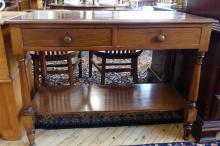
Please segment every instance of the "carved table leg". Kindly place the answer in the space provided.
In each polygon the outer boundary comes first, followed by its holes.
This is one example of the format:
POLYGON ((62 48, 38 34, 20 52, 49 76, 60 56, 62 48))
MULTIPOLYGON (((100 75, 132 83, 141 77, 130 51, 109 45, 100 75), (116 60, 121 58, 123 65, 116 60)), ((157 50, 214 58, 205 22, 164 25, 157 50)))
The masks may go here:
POLYGON ((197 111, 196 107, 196 103, 198 96, 199 87, 200 81, 200 77, 202 61, 204 57, 205 53, 203 52, 198 52, 197 55, 196 62, 194 68, 194 69, 190 86, 190 88, 189 92, 185 109, 184 114, 185 121, 184 124, 184 140, 188 140, 192 129, 192 125, 193 123, 196 119, 197 111))
POLYGON ((27 76, 26 72, 25 61, 24 56, 23 58, 18 60, 19 64, 20 77, 21 85, 22 98, 23 104, 23 109, 22 115, 24 127, 27 133, 28 141, 29 139, 30 146, 34 146, 35 144, 35 132, 33 116, 33 112, 31 104, 31 100, 30 95, 27 76))

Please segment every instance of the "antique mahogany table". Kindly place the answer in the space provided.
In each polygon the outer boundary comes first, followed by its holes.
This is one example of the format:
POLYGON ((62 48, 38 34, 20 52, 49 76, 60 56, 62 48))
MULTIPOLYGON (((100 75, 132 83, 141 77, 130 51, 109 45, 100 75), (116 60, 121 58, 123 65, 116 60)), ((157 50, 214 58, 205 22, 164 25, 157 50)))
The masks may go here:
POLYGON ((195 121, 197 112, 196 107, 202 61, 204 54, 208 49, 211 27, 214 20, 212 19, 201 17, 179 12, 141 11, 77 11, 61 10, 51 11, 34 11, 7 21, 10 27, 13 52, 16 57, 19 64, 21 90, 23 99, 23 110, 22 114, 24 125, 31 146, 35 144, 34 123, 34 115, 49 115, 78 113, 127 112, 136 112, 143 111, 148 112, 184 110, 184 139, 188 139, 191 132, 192 123, 195 121), (132 49, 157 50, 185 50, 194 49, 198 51, 196 62, 192 62, 194 65, 189 92, 187 97, 183 98, 171 84, 142 84, 127 86, 109 86, 81 85, 69 87, 59 87, 58 89, 50 88, 43 88, 38 90, 32 101, 30 93, 29 80, 25 67, 25 55, 27 51, 65 50, 115 50, 132 49))

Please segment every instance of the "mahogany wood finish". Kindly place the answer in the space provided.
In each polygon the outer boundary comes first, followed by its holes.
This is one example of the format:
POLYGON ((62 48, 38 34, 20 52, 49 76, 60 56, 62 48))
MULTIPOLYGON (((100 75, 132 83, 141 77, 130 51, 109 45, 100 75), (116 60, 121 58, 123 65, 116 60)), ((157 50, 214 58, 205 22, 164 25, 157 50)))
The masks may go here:
POLYGON ((194 86, 190 86, 189 91, 188 98, 187 96, 188 102, 187 100, 187 105, 185 105, 189 108, 185 108, 185 119, 184 128, 185 130, 184 135, 184 139, 189 139, 189 133, 190 133, 192 129, 192 125, 193 123, 196 119, 197 111, 196 106, 196 102, 198 97, 198 93, 199 87, 198 89, 200 82, 199 83, 200 77, 200 75, 202 62, 205 54, 204 52, 198 52, 197 55, 195 66, 193 71, 193 75, 191 81, 191 85, 193 85, 194 86))
POLYGON ((58 47, 63 45, 66 46, 74 46, 78 47, 89 46, 101 46, 106 45, 110 46, 111 44, 111 29, 109 28, 105 28, 93 29, 95 28, 88 29, 90 28, 82 29, 77 28, 61 29, 63 28, 57 29, 52 29, 54 28, 48 29, 35 29, 29 28, 31 29, 26 29, 22 30, 23 38, 24 42, 24 46, 33 47, 39 45, 39 42, 41 42, 40 46, 43 47, 58 47), (67 37, 71 37, 71 41, 67 42, 66 41, 67 37), (88 37, 84 37, 85 34, 88 37), (32 34, 36 34, 37 35, 32 35, 32 34), (71 35, 74 34, 74 36, 71 35))
MULTIPOLYGON (((111 26, 110 24, 127 24, 125 28, 129 28, 129 23, 130 24, 138 24, 143 27, 145 23, 152 24, 158 24, 155 26, 157 29, 157 25, 166 23, 171 25, 170 27, 174 27, 173 25, 178 24, 182 25, 187 28, 187 23, 190 28, 190 24, 194 24, 195 28, 202 27, 198 24, 209 24, 217 21, 212 19, 188 14, 187 13, 168 11, 169 12, 153 11, 81 11, 59 10, 45 10, 43 11, 39 10, 35 10, 31 12, 13 19, 9 20, 8 23, 13 24, 30 24, 34 22, 38 24, 51 24, 49 23, 58 24, 91 24, 90 28, 93 27, 92 24, 108 24, 111 26), (86 17, 87 15, 91 15, 91 17, 86 17), (134 18, 130 16, 137 16, 134 18)), ((101 27, 95 26, 96 29, 101 27)), ((42 28, 39 25, 38 28, 42 28)), ((33 24, 32 28, 35 26, 33 24)), ((149 28, 152 29, 152 27, 149 28)))
POLYGON ((126 5, 116 5, 109 6, 99 5, 100 6, 93 5, 78 5, 80 6, 74 5, 70 5, 60 4, 56 4, 52 3, 51 5, 50 3, 50 9, 60 9, 75 10, 124 10, 128 9, 126 7, 126 5))
POLYGON ((156 49, 160 48, 167 49, 171 49, 170 46, 171 43, 176 42, 172 47, 176 49, 187 48, 193 48, 199 45, 200 38, 199 35, 201 35, 201 29, 199 28, 147 28, 131 29, 122 28, 118 30, 118 44, 121 46, 137 46, 136 42, 138 42, 138 44, 141 48, 147 45, 151 48, 155 48, 156 49), (126 36, 130 36, 131 37, 126 37, 126 36))
MULTIPOLYGON (((190 15, 178 12, 163 12, 127 11, 75 11, 60 10, 56 11, 34 11, 22 16, 6 21, 10 24, 13 48, 13 51, 16 56, 20 66, 19 70, 20 70, 21 85, 22 89, 24 126, 31 145, 34 145, 34 126, 32 104, 30 96, 30 91, 28 87, 28 78, 25 70, 24 55, 26 51, 53 51, 58 50, 62 51, 75 50, 103 51, 104 50, 135 50, 140 48, 144 49, 159 50, 163 50, 169 48, 174 50, 183 49, 194 49, 199 52, 198 58, 198 62, 195 64, 190 86, 190 91, 187 99, 187 103, 184 107, 185 111, 185 139, 189 136, 192 123, 195 121, 196 113, 196 109, 193 103, 196 103, 199 85, 202 56, 203 52, 208 51, 208 47, 211 30, 211 23, 216 21, 211 19, 190 15), (33 36, 28 33, 30 30, 42 32, 48 29, 53 33, 52 29, 57 33, 54 40, 48 37, 50 34, 46 34, 39 36, 42 33, 37 33, 33 36), (177 33, 185 39, 185 43, 181 43, 177 46, 177 42, 169 41, 175 38, 177 33), (102 41, 91 39, 94 33, 92 29, 98 33, 104 30, 104 32, 99 34, 102 36, 102 41), (147 39, 147 43, 137 41, 133 36, 134 33, 147 39), (65 41, 65 35, 68 33, 69 38, 74 38, 75 42, 69 41, 65 41), (142 31, 143 33, 139 30, 153 30, 153 34, 145 33, 149 31, 142 31), (44 41, 39 41, 40 37, 44 37, 44 41), (77 33, 79 28, 81 34, 77 33), (85 17, 91 14, 91 17, 85 17), (195 39, 191 37, 192 34, 195 38, 195 39), (32 40, 28 40, 29 36, 32 40), (88 43, 84 42, 88 39, 88 43), (121 36, 125 37, 123 40, 121 36), (165 39, 158 39, 162 37, 165 39), (187 39, 188 37, 193 40, 187 39), (146 37, 150 35, 150 38, 146 37)), ((165 95, 171 90, 165 87, 161 92, 161 93, 156 90, 150 90, 149 101, 142 102, 147 105, 153 101, 154 96, 165 95)), ((139 92, 143 93, 139 89, 135 97, 143 96, 139 92)), ((126 107, 125 110, 132 109, 133 104, 128 103, 130 107, 126 107)), ((163 110, 163 106, 153 105, 157 108, 163 110)), ((173 94, 170 98, 174 99, 172 96, 177 92, 170 91, 169 94, 173 94)), ((108 94, 104 94, 102 98, 107 98, 108 94)), ((82 94, 81 97, 89 97, 82 94)), ((134 87, 128 90, 133 90, 136 88, 134 87)), ((113 93, 119 91, 115 89, 113 93)), ((170 109, 171 104, 166 109, 170 109)), ((103 89, 100 89, 99 95, 103 89)), ((64 95, 60 96, 65 97, 65 91, 64 95)), ((108 110, 108 107, 103 108, 108 110)), ((139 87, 145 87, 143 85, 139 87)), ((118 103, 114 103, 116 106, 118 103)), ((150 85, 149 87, 153 89, 150 85)), ((74 92, 73 94, 78 94, 74 92)))
POLYGON ((19 71, 20 73, 20 80, 22 99, 22 112, 23 124, 25 129, 31 146, 34 146, 35 144, 35 134, 34 121, 33 117, 34 113, 32 107, 31 100, 30 89, 28 86, 28 78, 27 73, 25 69, 25 52, 23 51, 19 51, 19 48, 22 48, 22 35, 21 30, 17 27, 12 27, 10 32, 14 32, 11 35, 13 52, 17 58, 19 71))
POLYGON ((138 82, 138 56, 144 51, 140 50, 115 50, 113 51, 90 51, 89 54, 89 77, 93 76, 92 75, 92 65, 94 65, 101 73, 101 84, 104 85, 105 83, 105 73, 110 72, 130 72, 132 77, 133 77, 133 83, 137 84, 138 82), (129 62, 115 63, 106 63, 106 59, 130 59, 129 62), (93 54, 94 55, 101 58, 102 59, 101 63, 97 63, 91 58, 93 58, 93 54), (120 68, 121 65, 128 65, 131 67, 124 68, 120 68), (111 68, 107 68, 110 66, 111 66, 111 68))
POLYGON ((116 86, 98 85, 100 86, 92 85, 91 86, 85 85, 81 85, 73 87, 47 88, 41 88, 37 93, 32 103, 36 114, 43 115, 55 115, 76 113, 87 112, 93 112, 91 113, 100 112, 129 112, 154 111, 165 111, 180 110, 184 108, 185 102, 184 98, 176 91, 174 87, 163 84, 137 84, 130 86, 116 86))

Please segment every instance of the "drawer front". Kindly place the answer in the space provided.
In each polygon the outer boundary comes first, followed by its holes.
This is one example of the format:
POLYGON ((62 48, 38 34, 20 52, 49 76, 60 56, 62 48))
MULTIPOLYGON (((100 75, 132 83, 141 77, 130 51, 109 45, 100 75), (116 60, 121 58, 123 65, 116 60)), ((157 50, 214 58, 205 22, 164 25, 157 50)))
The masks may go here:
POLYGON ((134 47, 150 49, 182 49, 198 47, 200 40, 201 32, 201 28, 154 28, 132 29, 122 28, 118 30, 118 36, 117 45, 121 47, 129 47, 127 46, 134 47))
POLYGON ((23 29, 22 32, 23 40, 25 48, 26 47, 64 47, 69 46, 76 47, 97 46, 111 46, 112 42, 112 34, 111 29, 23 29))

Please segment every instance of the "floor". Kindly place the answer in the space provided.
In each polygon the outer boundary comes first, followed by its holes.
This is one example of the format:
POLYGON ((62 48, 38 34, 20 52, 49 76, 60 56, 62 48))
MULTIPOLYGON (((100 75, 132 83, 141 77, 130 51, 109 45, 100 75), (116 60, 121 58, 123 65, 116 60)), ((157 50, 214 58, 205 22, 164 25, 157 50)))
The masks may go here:
MULTIPOLYGON (((36 131, 36 142, 37 146, 92 146, 127 145, 142 144, 153 143, 157 143, 178 142, 182 142, 183 131, 182 124, 162 124, 158 125, 134 126, 115 127, 95 128, 81 128, 71 129, 49 130, 44 130, 40 129, 36 131)), ((28 146, 28 141, 25 135, 21 140, 17 141, 8 141, 0 140, 0 146, 28 146)), ((189 141, 194 141, 191 137, 189 141)))

